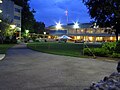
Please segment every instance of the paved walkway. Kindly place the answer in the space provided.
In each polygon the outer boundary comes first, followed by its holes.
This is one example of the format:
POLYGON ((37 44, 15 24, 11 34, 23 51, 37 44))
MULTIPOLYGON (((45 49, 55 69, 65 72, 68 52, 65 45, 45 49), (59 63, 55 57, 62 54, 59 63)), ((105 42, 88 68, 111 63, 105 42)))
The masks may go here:
POLYGON ((109 75, 113 72, 116 71, 116 64, 118 62, 111 62, 101 61, 93 59, 78 58, 74 57, 64 56, 55 55, 47 54, 30 50, 29 48, 28 50, 24 44, 20 44, 22 45, 17 45, 10 49, 9 50, 5 58, 1 61, 0 62, 0 90, 81 90, 84 88, 89 86, 91 82, 98 81, 104 77, 104 76, 109 75))

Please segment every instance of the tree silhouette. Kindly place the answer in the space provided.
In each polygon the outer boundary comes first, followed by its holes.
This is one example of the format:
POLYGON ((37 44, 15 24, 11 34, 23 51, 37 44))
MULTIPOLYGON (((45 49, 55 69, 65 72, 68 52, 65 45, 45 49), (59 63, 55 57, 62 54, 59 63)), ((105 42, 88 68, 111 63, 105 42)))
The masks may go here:
POLYGON ((115 29, 116 41, 118 41, 118 35, 120 32, 119 28, 120 22, 120 0, 83 0, 84 3, 87 7, 89 11, 89 13, 92 19, 94 19, 100 26, 105 27, 113 27, 115 29))
POLYGON ((30 10, 29 1, 31 0, 13 0, 15 4, 16 4, 22 7, 22 20, 21 18, 22 22, 21 20, 22 25, 21 29, 22 27, 22 32, 24 32, 26 30, 30 30, 30 32, 34 32, 34 28, 33 28, 36 21, 34 17, 35 10, 34 9, 30 10))

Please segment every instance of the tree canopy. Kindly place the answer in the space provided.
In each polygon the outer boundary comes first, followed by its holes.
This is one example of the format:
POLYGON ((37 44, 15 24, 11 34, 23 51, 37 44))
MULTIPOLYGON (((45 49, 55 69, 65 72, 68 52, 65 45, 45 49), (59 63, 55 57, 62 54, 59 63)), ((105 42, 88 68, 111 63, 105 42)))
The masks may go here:
POLYGON ((92 19, 94 19, 100 26, 107 27, 114 27, 116 36, 116 40, 118 41, 118 33, 120 33, 119 27, 120 21, 120 0, 83 0, 84 3, 87 7, 89 11, 89 13, 92 19))
POLYGON ((43 34, 43 33, 45 30, 45 24, 42 22, 36 22, 34 25, 35 33, 43 34))
POLYGON ((13 0, 15 4, 20 5, 18 6, 22 6, 22 22, 21 20, 22 24, 22 32, 24 32, 26 30, 30 30, 30 32, 42 33, 45 27, 45 24, 42 22, 37 22, 34 17, 35 10, 33 8, 32 11, 29 5, 29 1, 31 0, 13 0))

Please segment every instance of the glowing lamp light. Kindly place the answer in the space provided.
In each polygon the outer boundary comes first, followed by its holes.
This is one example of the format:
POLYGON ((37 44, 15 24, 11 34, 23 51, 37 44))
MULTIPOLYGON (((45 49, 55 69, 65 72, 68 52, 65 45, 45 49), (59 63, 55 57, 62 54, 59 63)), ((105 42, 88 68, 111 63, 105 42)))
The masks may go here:
POLYGON ((10 25, 11 29, 15 29, 16 25, 10 25))
POLYGON ((79 28, 79 26, 78 22, 75 22, 74 24, 74 28, 77 28, 75 29, 79 28))
POLYGON ((26 34, 29 33, 29 30, 25 30, 26 34))
POLYGON ((46 33, 47 32, 43 32, 44 36, 46 33))
POLYGON ((2 13, 2 10, 0 10, 0 13, 2 13))
POLYGON ((61 29, 62 27, 61 28, 62 23, 61 25, 60 20, 57 24, 56 22, 56 29, 61 29))
POLYGON ((0 0, 0 3, 2 3, 2 0, 0 0))

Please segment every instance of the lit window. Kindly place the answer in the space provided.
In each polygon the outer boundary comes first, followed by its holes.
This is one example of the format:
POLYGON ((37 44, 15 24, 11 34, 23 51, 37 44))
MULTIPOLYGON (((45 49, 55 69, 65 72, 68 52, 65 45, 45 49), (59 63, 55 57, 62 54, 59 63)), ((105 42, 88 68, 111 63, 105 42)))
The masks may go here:
POLYGON ((0 0, 0 3, 2 3, 2 0, 0 0))
POLYGON ((15 11, 20 13, 20 9, 16 8, 15 7, 15 11))
POLYGON ((0 10, 0 13, 2 13, 2 10, 0 10))

